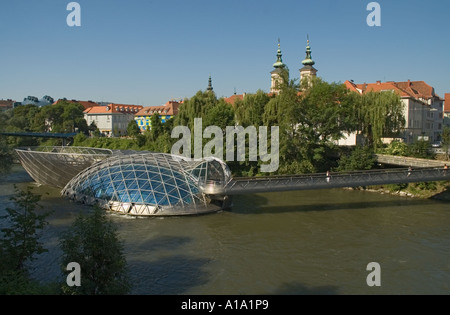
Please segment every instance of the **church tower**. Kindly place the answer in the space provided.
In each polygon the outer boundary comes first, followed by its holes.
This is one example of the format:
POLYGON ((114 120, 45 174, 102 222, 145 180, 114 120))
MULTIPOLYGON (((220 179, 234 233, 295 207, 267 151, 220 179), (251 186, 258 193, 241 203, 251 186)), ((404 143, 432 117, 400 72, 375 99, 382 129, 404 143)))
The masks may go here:
POLYGON ((271 73, 271 86, 270 93, 274 93, 277 94, 280 92, 279 88, 279 84, 283 83, 283 79, 281 75, 283 71, 283 70, 287 70, 285 65, 282 61, 282 55, 280 45, 280 40, 278 40, 278 42, 277 61, 273 64, 274 69, 271 73))
POLYGON ((302 62, 303 66, 304 67, 299 70, 300 72, 300 83, 302 83, 305 79, 309 79, 309 85, 311 84, 310 79, 313 77, 316 77, 316 74, 318 70, 313 67, 315 63, 311 55, 311 49, 309 41, 309 37, 308 35, 307 42, 306 53, 306 57, 302 62))
POLYGON ((211 76, 209 76, 208 83, 207 91, 213 91, 212 82, 211 76))

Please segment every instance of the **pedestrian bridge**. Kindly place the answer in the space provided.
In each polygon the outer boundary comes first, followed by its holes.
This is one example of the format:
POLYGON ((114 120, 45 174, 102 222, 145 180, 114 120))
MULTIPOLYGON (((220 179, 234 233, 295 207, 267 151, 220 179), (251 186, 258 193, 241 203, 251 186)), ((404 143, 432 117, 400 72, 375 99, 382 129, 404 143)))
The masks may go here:
POLYGON ((437 168, 405 169, 374 170, 376 171, 360 171, 341 173, 331 173, 329 177, 324 173, 316 174, 285 176, 257 177, 243 177, 233 179, 224 186, 221 194, 228 195, 235 195, 268 192, 274 192, 304 190, 329 189, 334 188, 369 186, 387 184, 393 184, 419 182, 440 181, 445 181, 450 180, 450 171, 441 167, 437 168))

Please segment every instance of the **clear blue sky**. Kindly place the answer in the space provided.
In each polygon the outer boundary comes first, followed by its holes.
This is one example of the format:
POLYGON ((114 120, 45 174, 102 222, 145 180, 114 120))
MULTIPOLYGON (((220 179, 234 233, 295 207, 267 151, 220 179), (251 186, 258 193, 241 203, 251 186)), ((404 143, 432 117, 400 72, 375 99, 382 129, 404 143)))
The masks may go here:
POLYGON ((28 95, 40 97, 47 95, 57 98, 103 101, 150 106, 164 104, 168 99, 190 97, 207 86, 208 76, 212 76, 214 90, 218 96, 231 96, 234 91, 252 93, 260 89, 268 91, 270 86, 270 72, 276 59, 277 41, 280 37, 284 63, 290 68, 291 78, 298 78, 302 60, 305 56, 306 36, 310 37, 313 58, 320 77, 329 82, 343 82, 350 78, 357 82, 423 80, 434 87, 440 96, 450 91, 450 1, 386 0, 377 1, 381 6, 381 27, 370 27, 366 24, 368 0, 219 0, 78 0, 81 7, 81 27, 70 27, 66 24, 68 0, 0 0, 0 99, 11 98, 20 101, 28 95))

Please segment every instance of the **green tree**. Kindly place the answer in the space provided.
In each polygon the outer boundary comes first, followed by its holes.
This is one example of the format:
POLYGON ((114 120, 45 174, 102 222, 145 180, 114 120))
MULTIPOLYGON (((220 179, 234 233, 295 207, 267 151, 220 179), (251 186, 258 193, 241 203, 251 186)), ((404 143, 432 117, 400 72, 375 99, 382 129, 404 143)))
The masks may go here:
POLYGON ((95 207, 93 213, 89 215, 79 215, 68 231, 64 233, 60 240, 60 245, 63 252, 61 266, 64 271, 70 262, 77 262, 81 268, 81 286, 77 287, 69 287, 63 284, 63 291, 68 294, 82 294, 93 295, 116 294, 128 294, 130 287, 126 258, 123 252, 123 245, 118 236, 117 228, 111 219, 106 216, 105 212, 98 207, 95 207))
POLYGON ((342 84, 325 82, 318 78, 313 78, 310 86, 305 87, 300 94, 295 81, 285 82, 281 87, 281 92, 267 103, 264 114, 264 123, 268 126, 280 126, 280 173, 304 173, 315 172, 330 168, 330 155, 335 149, 335 142, 343 137, 344 133, 356 129, 353 117, 354 97, 342 84))
POLYGON ((430 150, 431 146, 429 141, 419 140, 408 146, 408 156, 419 158, 432 159, 435 157, 435 154, 430 150))
POLYGON ((252 125, 258 127, 263 125, 263 121, 264 111, 265 107, 270 100, 270 98, 263 90, 259 90, 254 94, 248 94, 241 100, 237 100, 235 104, 235 108, 236 120, 239 125, 246 127, 252 125))
POLYGON ((149 134, 149 140, 152 141, 156 141, 160 135, 162 135, 164 131, 163 126, 163 125, 160 118, 159 113, 154 113, 151 118, 150 120, 151 128, 149 134))
POLYGON ((399 141, 393 141, 383 150, 381 151, 385 154, 399 156, 407 156, 409 151, 408 145, 406 143, 399 141))
POLYGON ((127 128, 127 135, 131 137, 135 137, 139 135, 140 135, 140 130, 139 126, 138 126, 136 121, 134 119, 129 121, 127 128))
POLYGON ((202 123, 203 127, 205 128, 209 126, 217 126, 224 130, 225 130, 227 126, 234 126, 234 120, 235 114, 232 106, 228 104, 221 98, 204 116, 202 123))
POLYGON ((178 115, 175 118, 174 125, 177 126, 181 125, 188 126, 193 131, 194 118, 204 118, 207 112, 211 109, 216 105, 218 101, 213 91, 198 91, 193 97, 189 99, 185 99, 182 106, 180 106, 178 115))
POLYGON ((360 98, 360 102, 355 104, 356 106, 355 111, 358 128, 366 138, 368 144, 374 147, 375 149, 381 145, 381 137, 397 137, 405 124, 405 119, 403 113, 403 105, 400 97, 397 93, 390 91, 383 91, 381 92, 371 92, 363 94, 360 98))
POLYGON ((35 259, 35 254, 40 254, 47 251, 39 240, 40 233, 48 223, 46 219, 50 212, 42 214, 38 214, 36 210, 42 207, 37 203, 41 200, 41 195, 36 195, 32 193, 32 188, 28 187, 26 191, 22 191, 15 187, 16 195, 10 198, 15 204, 15 208, 6 208, 7 215, 0 217, 3 219, 7 219, 9 223, 8 227, 1 229, 2 237, 0 240, 0 246, 2 254, 1 260, 2 264, 2 268, 9 268, 15 271, 25 272, 24 265, 27 261, 31 261, 35 259))
POLYGON ((9 172, 11 168, 13 161, 13 155, 12 151, 9 147, 5 137, 1 136, 0 137, 0 174, 9 172))
POLYGON ((444 128, 442 136, 442 145, 443 149, 445 152, 446 159, 448 162, 449 158, 450 140, 450 126, 449 128, 448 126, 444 128))
POLYGON ((340 159, 338 163, 337 171, 347 171, 364 170, 368 170, 372 169, 375 164, 376 160, 374 156, 374 152, 372 148, 368 146, 357 146, 352 150, 350 154, 344 154, 340 159))

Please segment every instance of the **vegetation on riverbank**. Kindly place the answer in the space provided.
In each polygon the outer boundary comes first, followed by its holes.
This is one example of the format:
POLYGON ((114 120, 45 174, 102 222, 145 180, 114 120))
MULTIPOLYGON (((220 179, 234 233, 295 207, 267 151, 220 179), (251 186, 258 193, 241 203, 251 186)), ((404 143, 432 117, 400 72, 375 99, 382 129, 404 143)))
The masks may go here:
POLYGON ((17 188, 14 196, 10 198, 14 206, 6 209, 7 215, 0 217, 4 220, 8 220, 8 225, 0 230, 0 295, 26 295, 87 294, 91 295, 110 294, 127 294, 130 289, 130 283, 128 277, 127 263, 123 252, 123 248, 114 223, 99 209, 88 215, 79 215, 73 224, 60 238, 60 247, 62 251, 61 264, 61 282, 41 283, 33 279, 30 275, 31 262, 39 255, 47 251, 40 239, 48 224, 47 219, 49 212, 43 212, 39 203, 41 196, 33 193, 29 186, 26 191, 22 191, 17 188), (66 280, 68 262, 77 262, 80 266, 79 278, 82 279, 83 286, 69 286, 66 280))

